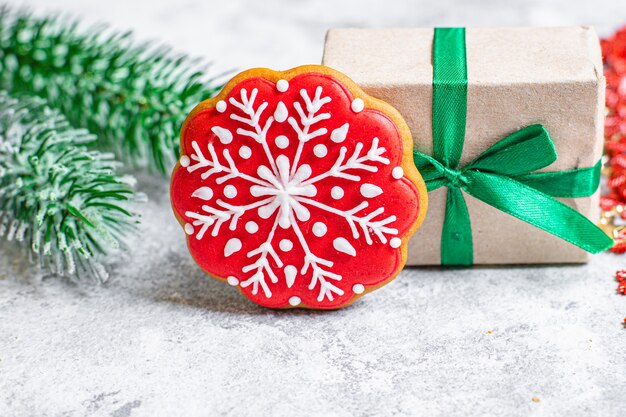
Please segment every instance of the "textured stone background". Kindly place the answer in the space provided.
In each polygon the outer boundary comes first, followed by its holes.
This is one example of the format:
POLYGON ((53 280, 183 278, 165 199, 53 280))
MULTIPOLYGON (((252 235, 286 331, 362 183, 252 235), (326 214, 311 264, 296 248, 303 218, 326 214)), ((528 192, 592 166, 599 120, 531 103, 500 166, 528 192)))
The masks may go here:
MULTIPOLYGON (((141 185, 152 201, 141 208, 144 218, 143 234, 130 255, 117 261, 112 280, 104 287, 75 286, 56 279, 36 280, 36 273, 18 257, 0 255, 0 416, 8 416, 288 416, 568 416, 624 416, 626 412, 626 331, 620 323, 626 312, 626 299, 616 295, 612 274, 626 263, 624 257, 601 255, 586 267, 478 268, 467 270, 413 269, 404 271, 396 281, 347 309, 336 312, 274 312, 255 307, 227 285, 205 279, 185 250, 183 235, 170 211, 165 180, 143 178, 141 185)), ((270 1, 56 0, 27 1, 37 13, 53 10, 72 12, 91 22, 108 21, 118 28, 135 30, 141 39, 160 39, 192 54, 217 60, 216 72, 254 66, 281 68, 320 61, 325 28, 342 26, 477 25, 546 25, 591 24, 606 35, 626 20, 623 0, 407 1, 270 1)))

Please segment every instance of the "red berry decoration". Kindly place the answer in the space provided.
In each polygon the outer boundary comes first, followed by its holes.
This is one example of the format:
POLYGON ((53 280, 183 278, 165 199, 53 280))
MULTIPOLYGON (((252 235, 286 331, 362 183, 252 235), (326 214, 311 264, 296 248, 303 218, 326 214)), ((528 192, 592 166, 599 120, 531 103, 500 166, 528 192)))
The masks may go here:
POLYGON ((623 294, 621 295, 626 295, 626 271, 625 269, 621 269, 616 272, 616 281, 618 281, 618 293, 623 294))
POLYGON ((602 201, 602 210, 607 211, 618 206, 623 206, 626 202, 626 26, 608 38, 602 40, 602 49, 604 64, 604 73, 607 82, 606 95, 606 102, 607 114, 605 120, 605 151, 608 157, 608 175, 607 186, 610 192, 610 198, 602 201))
POLYGON ((428 204, 425 185, 412 161, 412 140, 408 128, 398 113, 388 104, 368 96, 344 75, 323 66, 304 66, 283 73, 262 69, 249 70, 235 77, 216 98, 203 102, 192 111, 182 128, 180 161, 173 173, 171 188, 173 208, 188 237, 188 246, 195 261, 209 274, 239 288, 249 299, 261 305, 274 308, 299 307, 329 309, 345 306, 363 294, 383 285, 395 277, 406 263, 407 241, 422 221, 428 204))

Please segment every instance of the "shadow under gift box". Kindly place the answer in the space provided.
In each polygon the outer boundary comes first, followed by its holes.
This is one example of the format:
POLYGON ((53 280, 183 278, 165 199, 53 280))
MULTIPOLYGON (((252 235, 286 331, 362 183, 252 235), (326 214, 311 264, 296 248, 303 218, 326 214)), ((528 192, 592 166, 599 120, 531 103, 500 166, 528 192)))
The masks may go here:
MULTIPOLYGON (((459 168, 506 136, 524 127, 538 123, 544 125, 553 139, 558 156, 557 161, 538 172, 561 171, 594 166, 602 156, 605 81, 602 72, 602 60, 599 42, 595 29, 587 27, 540 28, 468 28, 466 32, 468 82, 466 135, 459 168)), ((417 150, 432 156, 433 148, 432 125, 432 57, 433 29, 334 29, 327 32, 323 63, 348 75, 369 94, 393 105, 402 115, 410 128, 417 150)), ((588 261, 591 255, 571 244, 463 193, 470 214, 475 264, 518 264, 583 263, 588 261)), ((443 187, 429 193, 429 209, 424 223, 409 243, 408 265, 427 265, 440 264, 441 233, 444 219, 447 188, 443 187)), ((558 198, 594 222, 599 220, 599 191, 587 198, 558 198)))

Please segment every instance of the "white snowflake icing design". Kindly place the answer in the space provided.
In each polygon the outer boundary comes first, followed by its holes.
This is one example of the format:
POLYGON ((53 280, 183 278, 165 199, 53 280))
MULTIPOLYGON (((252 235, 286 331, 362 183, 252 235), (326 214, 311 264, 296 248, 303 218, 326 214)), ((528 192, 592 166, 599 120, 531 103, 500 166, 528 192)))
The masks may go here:
MULTIPOLYGON (((211 129, 223 145, 232 144, 234 135, 251 137, 265 155, 266 164, 259 165, 255 176, 239 171, 227 146, 219 155, 211 142, 203 150, 195 140, 191 144, 193 152, 181 158, 181 165, 189 172, 200 171, 203 180, 213 176, 216 183, 224 186, 224 196, 228 199, 237 195, 237 189, 228 183, 234 179, 243 180, 256 201, 243 205, 233 205, 222 199, 217 199, 214 206, 206 204, 202 206, 200 212, 188 211, 184 214, 193 221, 185 226, 185 231, 196 239, 204 239, 207 233, 215 238, 225 226, 232 231, 244 226, 249 232, 257 232, 258 226, 253 220, 242 226, 238 220, 247 212, 255 209, 260 218, 272 222, 272 228, 263 243, 246 253, 251 262, 242 268, 240 277, 229 277, 227 282, 245 288, 251 286, 251 293, 257 295, 260 289, 267 298, 273 297, 269 283, 277 283, 279 279, 270 261, 283 270, 287 285, 290 289, 296 279, 312 270, 308 290, 317 290, 317 301, 333 300, 336 295, 342 296, 345 292, 335 284, 342 280, 342 276, 332 271, 333 261, 320 257, 313 252, 299 224, 311 219, 309 208, 316 208, 348 224, 352 235, 336 237, 332 246, 338 251, 355 257, 358 251, 352 241, 363 236, 368 245, 374 244, 373 235, 383 244, 399 247, 398 229, 392 228, 396 215, 385 216, 383 207, 379 207, 367 214, 361 214, 383 190, 376 185, 362 182, 360 174, 377 172, 380 166, 390 164, 377 137, 372 138, 368 149, 359 141, 350 155, 346 146, 328 148, 322 144, 315 144, 315 139, 329 133, 325 127, 316 127, 320 122, 331 118, 331 114, 324 111, 324 106, 332 100, 323 94, 323 88, 319 85, 312 94, 305 89, 299 90, 302 102, 294 101, 291 111, 281 100, 263 125, 260 119, 268 109, 267 101, 256 106, 258 90, 241 89, 239 98, 231 97, 228 102, 218 101, 216 108, 221 113, 231 110, 229 117, 241 125, 234 131, 215 125, 211 129), (365 199, 349 210, 342 210, 316 200, 317 186, 337 178, 354 182, 365 199), (291 264, 286 266, 276 250, 276 244, 283 250, 290 250, 294 243, 286 239, 274 242, 277 228, 292 229, 304 256, 300 270, 291 264), (297 147, 293 161, 284 155, 273 155, 268 144, 268 132, 274 123, 282 123, 286 121, 293 130, 293 137, 281 136, 275 138, 276 147, 284 149, 296 142, 297 147), (301 156, 309 146, 317 157, 333 157, 336 162, 326 171, 312 177, 312 166, 300 163, 301 156), (338 147, 335 157, 329 154, 338 147)), ((340 145, 349 133, 350 125, 346 123, 330 133, 330 139, 340 145)), ((225 245, 223 254, 227 257, 243 248, 243 243, 237 238, 230 238, 225 245)), ((214 192, 208 187, 199 187, 192 196, 210 200, 214 192)), ((325 223, 317 222, 312 229, 314 235, 323 236, 327 230, 325 223)), ((238 151, 241 158, 248 159, 255 151, 243 145, 238 151)), ((344 194, 342 187, 334 186, 331 191, 333 199, 340 199, 344 194)), ((354 112, 363 111, 363 101, 355 98, 351 107, 354 112)), ((280 79, 276 88, 282 92, 287 90, 288 82, 280 79)), ((402 177, 402 167, 394 167, 393 176, 396 180, 402 177)), ((363 293, 363 285, 357 283, 353 288, 354 293, 363 293)), ((295 296, 288 301, 293 305, 299 304, 300 298, 295 296)))

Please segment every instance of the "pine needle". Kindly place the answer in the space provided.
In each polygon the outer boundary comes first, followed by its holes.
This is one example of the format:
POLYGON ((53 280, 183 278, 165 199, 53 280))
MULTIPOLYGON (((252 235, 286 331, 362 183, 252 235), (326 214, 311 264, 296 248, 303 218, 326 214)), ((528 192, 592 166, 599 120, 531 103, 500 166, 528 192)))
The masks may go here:
POLYGON ((96 146, 113 151, 118 158, 135 166, 148 167, 162 173, 170 172, 179 154, 178 131, 186 115, 197 103, 214 95, 220 87, 202 73, 197 62, 158 46, 134 45, 131 35, 98 28, 80 31, 78 23, 59 17, 38 18, 25 11, 15 12, 7 6, 0 8, 0 87, 14 95, 19 92, 43 97, 50 106, 62 112, 72 125, 88 129, 98 137, 96 146))
POLYGON ((135 197, 132 178, 119 176, 115 172, 119 165, 112 154, 91 150, 86 147, 97 139, 84 129, 74 129, 60 112, 49 108, 42 99, 26 97, 13 98, 0 90, 0 235, 11 241, 17 241, 30 246, 42 266, 56 274, 71 277, 87 277, 100 282, 105 281, 108 275, 101 261, 102 257, 121 247, 123 237, 134 230, 137 216, 130 211, 129 204, 135 197))

